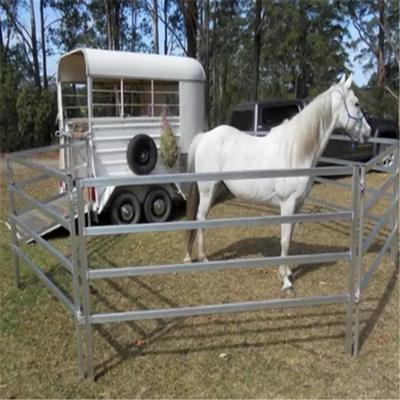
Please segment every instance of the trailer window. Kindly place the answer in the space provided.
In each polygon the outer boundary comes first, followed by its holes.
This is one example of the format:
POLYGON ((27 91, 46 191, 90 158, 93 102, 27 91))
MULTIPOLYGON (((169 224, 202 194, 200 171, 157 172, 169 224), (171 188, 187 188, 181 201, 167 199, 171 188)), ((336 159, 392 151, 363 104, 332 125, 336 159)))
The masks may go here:
MULTIPOLYGON (((168 116, 179 116, 179 82, 173 81, 132 80, 122 80, 123 98, 121 94, 121 79, 93 79, 92 96, 92 101, 93 117, 161 117, 164 113, 168 116)), ((67 114, 67 118, 88 118, 88 107, 87 86, 75 84, 64 84, 62 89, 63 91, 63 107, 67 114)))
POLYGON ((92 91, 93 95, 92 97, 93 101, 93 117, 117 117, 121 116, 121 89, 119 80, 115 80, 115 82, 104 82, 93 80, 93 87, 92 91))
POLYGON ((64 112, 64 117, 68 119, 77 118, 87 118, 88 114, 87 99, 87 84, 66 83, 62 83, 62 104, 64 112))
POLYGON ((166 81, 167 82, 159 81, 154 81, 154 116, 159 117, 164 113, 169 116, 179 116, 179 83, 166 81))
POLYGON ((150 116, 152 115, 151 102, 152 97, 151 94, 151 81, 147 80, 125 81, 124 79, 124 116, 129 117, 150 116))
POLYGON ((149 116, 160 117, 164 113, 170 116, 179 116, 179 82, 145 80, 127 81, 124 80, 124 112, 125 116, 149 116))

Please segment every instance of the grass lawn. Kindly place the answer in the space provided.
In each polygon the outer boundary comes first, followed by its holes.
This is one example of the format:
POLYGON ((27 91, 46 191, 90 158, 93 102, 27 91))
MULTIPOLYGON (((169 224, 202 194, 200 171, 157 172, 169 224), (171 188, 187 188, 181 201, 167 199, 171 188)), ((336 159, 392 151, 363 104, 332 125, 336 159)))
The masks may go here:
MULTIPOLYGON (((345 305, 215 315, 202 317, 144 321, 98 325, 94 326, 94 343, 96 383, 77 379, 75 332, 73 318, 27 267, 21 263, 22 288, 16 289, 13 284, 9 232, 4 223, 7 218, 8 208, 5 171, 2 167, 0 174, 1 187, 0 208, 0 257, 1 329, 0 398, 304 398, 399 398, 399 272, 391 263, 389 255, 385 256, 365 292, 361 308, 361 348, 358 358, 350 358, 344 353, 345 305)), ((122 311, 279 298, 283 297, 276 267, 91 281, 91 299, 94 312, 122 311)), ((89 241, 89 262, 92 267, 101 268, 114 266, 164 264, 183 261, 183 232, 93 237, 89 241)), ((280 252, 280 226, 212 229, 205 232, 207 254, 211 260, 241 257, 277 256, 280 252)), ((347 251, 349 243, 349 221, 300 224, 295 228, 290 254, 347 251)), ((348 264, 344 263, 293 266, 297 297, 346 292, 348 264)), ((23 247, 33 260, 71 297, 71 276, 36 243, 23 247)), ((210 217, 253 216, 277 213, 277 209, 230 200, 214 207, 210 217)), ((314 185, 312 196, 348 206, 350 199, 349 193, 332 186, 314 185)), ((364 274, 383 245, 387 232, 383 229, 364 258, 364 274)), ((48 236, 48 240, 65 254, 70 255, 68 236, 61 230, 48 236)), ((32 195, 44 197, 57 190, 57 183, 48 180, 28 188, 32 195)), ((368 187, 379 187, 383 184, 384 174, 372 173, 368 177, 368 187)), ((382 200, 373 209, 374 214, 381 215, 388 203, 382 200)), ((325 211, 316 205, 306 204, 302 212, 325 211)), ((29 172, 20 167, 15 174, 18 178, 27 177, 29 172)), ((367 222, 366 235, 375 225, 367 222)))

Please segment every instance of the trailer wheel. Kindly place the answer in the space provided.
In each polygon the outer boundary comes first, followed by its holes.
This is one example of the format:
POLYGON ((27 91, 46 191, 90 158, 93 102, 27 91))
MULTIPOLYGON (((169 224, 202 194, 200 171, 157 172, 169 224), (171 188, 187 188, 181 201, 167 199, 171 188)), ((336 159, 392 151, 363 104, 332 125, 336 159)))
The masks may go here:
POLYGON ((145 216, 147 221, 151 223, 154 222, 164 222, 168 220, 171 216, 173 207, 172 200, 170 196, 166 190, 160 187, 157 187, 150 190, 147 195, 145 199, 143 207, 145 216))
POLYGON ((110 209, 110 219, 112 224, 117 225, 130 224, 134 224, 138 223, 141 218, 142 214, 141 204, 136 196, 130 192, 126 191, 118 194, 114 199, 111 204, 110 209))
POLYGON ((145 175, 151 173, 155 166, 157 161, 157 148, 155 144, 153 139, 149 136, 145 134, 138 134, 133 137, 129 142, 126 155, 128 164, 131 171, 138 175, 145 175))

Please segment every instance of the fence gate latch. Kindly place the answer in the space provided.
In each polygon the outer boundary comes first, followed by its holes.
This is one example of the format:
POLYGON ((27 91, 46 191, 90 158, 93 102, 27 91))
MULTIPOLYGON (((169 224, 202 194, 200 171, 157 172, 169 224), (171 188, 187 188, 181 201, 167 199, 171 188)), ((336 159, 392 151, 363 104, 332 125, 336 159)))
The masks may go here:
POLYGON ((78 323, 78 324, 83 325, 84 323, 84 318, 83 314, 81 310, 80 310, 76 312, 76 316, 78 323))
POLYGON ((360 294, 361 296, 360 290, 358 290, 355 292, 355 296, 354 299, 356 304, 358 304, 360 301, 360 294))
POLYGON ((69 197, 71 202, 72 208, 73 206, 74 210, 77 204, 77 195, 76 191, 71 191, 69 195, 69 197))
POLYGON ((365 188, 365 183, 364 179, 361 179, 360 182, 360 188, 361 192, 364 192, 365 188))

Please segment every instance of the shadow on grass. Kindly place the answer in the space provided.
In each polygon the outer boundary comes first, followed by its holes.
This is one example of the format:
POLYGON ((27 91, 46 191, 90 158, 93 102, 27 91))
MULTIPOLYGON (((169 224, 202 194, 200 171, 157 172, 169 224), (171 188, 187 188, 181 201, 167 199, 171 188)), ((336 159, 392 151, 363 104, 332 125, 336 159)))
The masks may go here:
MULTIPOLYGON (((265 257, 276 257, 280 256, 281 249, 280 244, 280 238, 274 237, 260 237, 256 238, 251 238, 240 240, 210 255, 210 260, 222 260, 238 258, 245 258, 258 255, 265 257)), ((310 244, 292 241, 289 254, 294 255, 304 255, 322 253, 326 253, 345 252, 350 251, 348 247, 342 246, 310 244)), ((327 262, 329 263, 309 264, 298 265, 292 269, 294 280, 298 280, 308 274, 316 271, 321 268, 328 267, 337 264, 337 262, 327 262)), ((368 252, 378 253, 385 242, 374 241, 368 252)))
MULTIPOLYGON (((193 348, 174 348, 166 350, 149 350, 146 346, 138 347, 135 342, 128 345, 121 345, 115 337, 102 325, 95 325, 94 329, 116 350, 117 354, 97 367, 96 379, 100 378, 129 358, 150 355, 175 354, 180 355, 204 351, 223 350, 238 348, 271 346, 272 345, 302 343, 330 339, 344 339, 344 334, 321 336, 315 336, 306 338, 285 339, 253 343, 228 344, 210 345, 204 346, 200 345, 193 348)), ((331 326, 340 326, 345 324, 344 318, 345 312, 339 313, 324 313, 308 314, 303 317, 320 316, 343 316, 339 320, 331 322, 299 323, 298 319, 304 316, 279 316, 279 320, 288 319, 295 319, 295 325, 284 327, 277 327, 261 329, 243 329, 233 332, 223 332, 206 334, 183 335, 179 338, 188 339, 223 338, 228 336, 237 335, 274 332, 282 330, 292 331, 331 326)), ((134 322, 124 322, 129 326, 148 343, 172 341, 176 338, 171 334, 185 329, 185 318, 176 318, 172 323, 165 320, 157 320, 158 326, 154 329, 147 332, 134 322)), ((271 246, 266 246, 266 242, 271 245, 271 238, 253 238, 240 241, 213 254, 211 258, 216 259, 254 255, 260 253, 266 256, 271 256, 269 250, 271 246)), ((372 312, 370 316, 362 322, 366 324, 361 333, 360 349, 367 339, 389 300, 395 286, 397 275, 397 270, 395 270, 387 286, 383 298, 363 299, 367 302, 374 301, 379 301, 377 308, 363 310, 363 312, 372 312)), ((293 242, 293 249, 299 248, 302 253, 347 251, 347 247, 333 246, 309 245, 293 242)), ((116 291, 126 298, 140 309, 149 309, 138 298, 127 291, 120 284, 108 278, 106 282, 116 291)), ((132 278, 136 283, 148 291, 170 307, 176 308, 181 306, 145 283, 139 278, 132 278)), ((325 266, 333 265, 335 263, 326 263, 312 266, 305 265, 294 269, 296 280, 308 273, 325 266)), ((213 327, 221 325, 248 323, 252 320, 242 321, 213 321, 209 323, 197 325, 209 325, 213 327)), ((95 291, 94 295, 112 311, 116 312, 120 311, 105 298, 95 291)), ((108 265, 116 267, 107 257, 101 256, 108 265)), ((280 240, 272 237, 273 244, 279 248, 280 240)), ((376 243, 377 248, 372 247, 370 251, 380 251, 381 244, 376 243)), ((259 318, 252 321, 260 322, 259 318)))
POLYGON ((360 334, 359 349, 360 351, 370 335, 377 322, 381 316, 392 295, 398 279, 399 268, 394 266, 393 271, 387 284, 384 291, 383 295, 381 296, 377 305, 368 319, 364 327, 361 331, 360 334))

